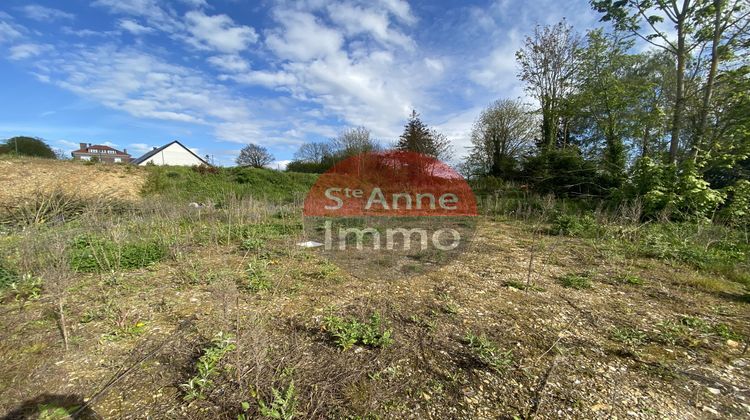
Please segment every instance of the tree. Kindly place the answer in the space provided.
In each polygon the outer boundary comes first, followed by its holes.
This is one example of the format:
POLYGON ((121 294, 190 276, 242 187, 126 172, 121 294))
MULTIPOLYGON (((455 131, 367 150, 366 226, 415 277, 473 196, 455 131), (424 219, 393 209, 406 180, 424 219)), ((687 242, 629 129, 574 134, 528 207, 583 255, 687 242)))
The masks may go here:
POLYGON ((588 32, 586 39, 586 47, 581 51, 579 72, 576 77, 579 89, 569 102, 569 106, 574 109, 571 113, 576 125, 574 129, 582 148, 592 153, 595 159, 599 159, 601 168, 612 187, 620 187, 625 177, 626 161, 626 139, 631 139, 636 137, 642 124, 637 118, 644 114, 637 112, 640 105, 640 88, 645 82, 636 70, 639 57, 625 53, 632 47, 632 41, 621 38, 618 34, 608 35, 600 29, 588 32))
POLYGON ((470 168, 470 172, 507 178, 511 176, 515 169, 516 163, 523 153, 533 145, 536 120, 531 111, 519 100, 504 99, 496 101, 483 111, 475 122, 471 134, 472 147, 466 165, 470 168))
POLYGON ((429 127, 421 121, 417 112, 413 110, 396 145, 396 149, 404 151, 410 151, 419 153, 433 157, 437 159, 445 158, 451 151, 450 141, 444 135, 429 127))
POLYGON ((331 142, 331 147, 336 160, 340 160, 349 157, 365 153, 379 150, 379 146, 376 141, 372 139, 370 130, 364 127, 357 127, 344 130, 335 138, 331 142))
POLYGON ((540 104, 542 116, 542 134, 538 145, 542 148, 553 148, 558 139, 558 133, 563 103, 574 90, 574 77, 578 69, 578 61, 580 38, 564 20, 553 26, 536 27, 533 36, 526 38, 524 45, 516 54, 517 60, 521 67, 520 77, 526 84, 526 90, 534 96, 540 104))
POLYGON ((236 160, 238 166, 261 168, 271 163, 275 158, 268 152, 266 148, 255 144, 249 144, 243 148, 236 160))
POLYGON ((0 145, 0 154, 13 154, 54 159, 56 158, 56 154, 42 139, 22 136, 21 136, 8 139, 0 145))
POLYGON ((681 131, 683 130, 686 101, 685 82, 687 65, 692 51, 701 43, 694 36, 700 23, 701 16, 700 12, 707 2, 706 0, 592 0, 591 4, 598 11, 604 14, 601 21, 612 21, 617 30, 629 31, 648 43, 673 55, 676 61, 676 71, 674 104, 672 118, 669 157, 670 162, 676 162, 679 149, 681 131), (658 26, 666 20, 671 22, 676 31, 676 41, 658 26))
POLYGON ((315 163, 320 164, 331 157, 333 153, 331 145, 327 143, 320 143, 311 142, 302 144, 294 156, 294 161, 297 161, 309 163, 315 163))

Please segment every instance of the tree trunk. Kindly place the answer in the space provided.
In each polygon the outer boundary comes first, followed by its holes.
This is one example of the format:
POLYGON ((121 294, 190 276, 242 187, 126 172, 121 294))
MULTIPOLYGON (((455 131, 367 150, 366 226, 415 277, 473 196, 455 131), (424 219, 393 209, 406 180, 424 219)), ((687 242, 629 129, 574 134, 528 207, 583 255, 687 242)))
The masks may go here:
POLYGON ((692 147, 691 156, 693 163, 697 161, 698 154, 702 145, 706 144, 705 134, 715 78, 718 68, 719 60, 718 49, 721 38, 721 26, 722 0, 713 0, 715 11, 713 26, 713 35, 711 47, 711 60, 709 72, 707 76, 702 103, 702 110, 697 129, 695 141, 692 147))
POLYGON ((684 76, 687 58, 687 54, 685 42, 684 23, 684 17, 680 16, 678 26, 677 24, 678 38, 677 49, 676 53, 677 59, 677 65, 675 103, 672 126, 669 153, 669 159, 670 163, 675 163, 677 159, 677 155, 679 146, 679 139, 683 121, 683 115, 685 102, 684 91, 684 76))

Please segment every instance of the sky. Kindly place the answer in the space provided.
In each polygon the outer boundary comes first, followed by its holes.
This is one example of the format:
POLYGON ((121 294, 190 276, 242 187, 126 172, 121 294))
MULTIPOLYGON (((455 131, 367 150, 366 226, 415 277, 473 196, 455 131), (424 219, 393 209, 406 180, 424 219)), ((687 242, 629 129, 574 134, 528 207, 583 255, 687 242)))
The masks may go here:
POLYGON ((210 155, 217 165, 231 165, 244 144, 253 143, 266 147, 277 159, 272 166, 283 168, 302 142, 325 141, 348 127, 364 126, 386 145, 396 140, 412 108, 419 112, 424 122, 446 134, 454 143, 455 160, 466 154, 471 126, 483 108, 499 98, 527 98, 518 79, 515 52, 537 24, 553 24, 565 17, 580 32, 599 25, 597 13, 583 0, 420 1, 388 0, 351 1, 135 0, 1 1, 0 11, 0 139, 24 134, 45 139, 52 147, 70 153, 82 142, 125 148, 135 157, 177 139, 200 155, 210 155))

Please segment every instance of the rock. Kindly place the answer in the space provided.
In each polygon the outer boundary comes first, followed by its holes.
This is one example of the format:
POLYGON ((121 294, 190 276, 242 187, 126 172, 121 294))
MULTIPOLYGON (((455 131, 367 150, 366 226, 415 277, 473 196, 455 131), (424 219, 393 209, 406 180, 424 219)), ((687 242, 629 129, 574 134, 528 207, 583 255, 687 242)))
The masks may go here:
POLYGON ((739 343, 737 341, 730 339, 729 338, 726 342, 726 345, 731 348, 737 348, 739 347, 739 343))
POLYGON ((707 391, 712 394, 717 395, 721 394, 721 390, 715 388, 707 387, 707 391))

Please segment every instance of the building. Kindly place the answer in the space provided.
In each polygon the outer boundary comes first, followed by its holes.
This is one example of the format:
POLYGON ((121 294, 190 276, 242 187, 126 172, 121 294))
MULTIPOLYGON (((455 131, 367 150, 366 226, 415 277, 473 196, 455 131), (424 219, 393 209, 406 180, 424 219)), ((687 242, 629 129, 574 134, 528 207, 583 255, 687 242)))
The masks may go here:
POLYGON ((143 166, 148 164, 178 166, 210 165, 207 161, 201 158, 178 141, 174 141, 159 148, 155 148, 142 156, 132 161, 133 164, 143 166))
POLYGON ((73 159, 90 161, 94 160, 105 163, 129 163, 131 160, 131 156, 127 153, 127 149, 120 151, 105 145, 93 145, 89 143, 80 143, 80 148, 71 153, 73 159))

